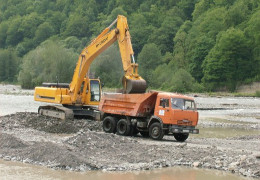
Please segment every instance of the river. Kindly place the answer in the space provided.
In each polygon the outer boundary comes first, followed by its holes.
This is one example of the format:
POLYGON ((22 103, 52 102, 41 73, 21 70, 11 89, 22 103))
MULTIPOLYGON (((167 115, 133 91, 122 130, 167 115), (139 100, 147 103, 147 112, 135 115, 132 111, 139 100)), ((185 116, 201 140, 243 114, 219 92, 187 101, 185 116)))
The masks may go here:
POLYGON ((1 180, 12 180, 16 179, 23 180, 69 180, 73 179, 82 180, 88 179, 103 180, 103 179, 110 180, 119 180, 123 179, 140 180, 147 180, 145 179, 154 180, 215 180, 250 180, 250 178, 246 178, 228 173, 223 172, 215 170, 208 170, 191 168, 183 167, 176 167, 159 169, 147 171, 129 172, 112 172, 92 171, 83 173, 81 172, 76 172, 57 170, 53 170, 49 168, 38 166, 31 165, 19 162, 13 162, 0 160, 0 172, 1 180))

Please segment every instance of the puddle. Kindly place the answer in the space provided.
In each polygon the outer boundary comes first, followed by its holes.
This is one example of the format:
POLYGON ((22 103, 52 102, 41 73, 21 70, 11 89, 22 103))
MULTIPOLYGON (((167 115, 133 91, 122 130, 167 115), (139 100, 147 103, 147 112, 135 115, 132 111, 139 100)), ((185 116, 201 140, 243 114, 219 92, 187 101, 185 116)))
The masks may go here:
POLYGON ((250 130, 245 129, 231 128, 227 128, 211 127, 205 128, 197 127, 200 129, 200 133, 195 135, 192 135, 191 133, 191 137, 198 138, 226 138, 242 136, 249 135, 258 135, 260 134, 260 130, 256 130, 248 129, 250 130))
MULTIPOLYGON (((208 117, 204 117, 200 118, 200 121, 198 122, 208 122, 223 123, 238 124, 247 124, 245 125, 258 124, 256 123, 243 121, 240 120, 242 119, 236 120, 235 121, 234 117, 227 117, 229 116, 221 118, 208 117)), ((260 122, 259 120, 258 123, 260 122)), ((249 116, 248 118, 250 118, 249 116)))
POLYGON ((154 180, 158 179, 163 180, 217 180, 253 180, 253 179, 235 175, 215 170, 209 170, 180 167, 167 168, 148 171, 132 172, 110 172, 94 171, 82 173, 78 172, 74 172, 57 170, 53 170, 48 168, 26 164, 19 162, 13 162, 0 160, 0 169, 1 179, 10 180, 16 179, 23 180, 35 180, 39 179, 44 180, 68 180, 72 179, 83 180, 87 179, 104 180, 102 179, 111 180, 119 180, 123 179, 140 180, 147 180, 145 179, 154 180))

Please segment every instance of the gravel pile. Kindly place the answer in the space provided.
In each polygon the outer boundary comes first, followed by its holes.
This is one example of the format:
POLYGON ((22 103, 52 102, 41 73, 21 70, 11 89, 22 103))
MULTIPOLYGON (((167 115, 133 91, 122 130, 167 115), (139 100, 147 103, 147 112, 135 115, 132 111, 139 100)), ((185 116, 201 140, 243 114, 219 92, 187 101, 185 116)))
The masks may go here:
POLYGON ((0 139, 0 158, 7 160, 18 161, 45 166, 55 169, 60 169, 78 171, 99 170, 110 171, 148 170, 156 168, 176 166, 186 166, 211 169, 216 169, 231 172, 245 176, 260 178, 260 161, 257 147, 260 147, 259 136, 246 136, 234 138, 219 139, 211 138, 190 138, 184 143, 177 143, 172 136, 165 137, 163 141, 154 141, 140 136, 134 137, 128 137, 104 133, 102 130, 101 122, 85 120, 61 121, 57 119, 37 115, 36 113, 16 113, 16 114, 0 117, 1 134, 0 139))

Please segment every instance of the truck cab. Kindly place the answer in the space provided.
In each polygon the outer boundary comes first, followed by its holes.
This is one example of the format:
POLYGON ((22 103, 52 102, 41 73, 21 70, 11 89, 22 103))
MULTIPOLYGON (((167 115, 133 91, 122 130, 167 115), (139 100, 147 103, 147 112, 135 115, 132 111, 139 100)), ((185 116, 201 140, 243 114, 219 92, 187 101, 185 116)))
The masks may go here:
POLYGON ((159 117, 163 122, 165 124, 174 124, 183 126, 196 126, 198 121, 198 111, 197 113, 196 105, 193 98, 181 95, 170 93, 159 93, 157 97, 155 108, 154 115, 159 117))
POLYGON ((192 97, 185 96, 180 94, 168 93, 158 93, 156 101, 154 113, 154 117, 158 117, 158 118, 163 126, 164 133, 167 134, 171 133, 180 140, 178 141, 183 141, 187 139, 189 133, 198 134, 199 130, 194 128, 198 122, 198 114, 195 101, 192 97))

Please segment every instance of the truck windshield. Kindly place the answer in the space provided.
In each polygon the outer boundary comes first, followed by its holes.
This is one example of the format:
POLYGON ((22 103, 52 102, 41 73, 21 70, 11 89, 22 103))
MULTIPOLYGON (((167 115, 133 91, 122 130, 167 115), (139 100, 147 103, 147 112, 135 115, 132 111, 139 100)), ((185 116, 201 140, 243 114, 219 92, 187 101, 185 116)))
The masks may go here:
POLYGON ((196 110, 196 107, 194 101, 190 100, 183 99, 179 98, 171 98, 171 100, 172 108, 175 109, 190 110, 196 110))
POLYGON ((100 101, 100 88, 99 81, 95 80, 91 80, 90 82, 91 96, 91 101, 100 101))

